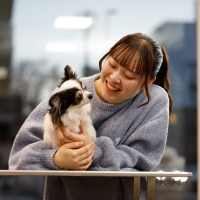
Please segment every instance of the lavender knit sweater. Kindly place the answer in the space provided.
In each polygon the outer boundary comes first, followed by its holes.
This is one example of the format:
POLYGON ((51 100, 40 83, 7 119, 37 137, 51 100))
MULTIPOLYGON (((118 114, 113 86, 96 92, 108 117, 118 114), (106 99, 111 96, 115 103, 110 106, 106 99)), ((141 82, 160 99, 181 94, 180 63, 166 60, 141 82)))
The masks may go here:
MULTIPOLYGON (((91 117, 95 128, 97 132, 97 136, 94 159, 92 165, 88 170, 123 171, 151 171, 159 164, 166 144, 168 130, 169 112, 169 101, 166 92, 159 86, 152 84, 149 88, 151 96, 150 102, 146 105, 138 108, 138 106, 147 101, 147 97, 143 91, 131 99, 121 104, 116 105, 108 104, 102 101, 97 95, 94 88, 94 80, 99 74, 80 79, 85 83, 87 90, 93 93, 94 97, 92 101, 92 108, 91 117)), ((45 181, 44 200, 132 200, 133 187, 131 178, 99 177, 46 177, 45 181)), ((53 163, 52 158, 56 150, 52 149, 43 139, 43 130, 42 126, 45 115, 48 109, 48 98, 45 98, 33 111, 26 120, 16 136, 11 152, 9 160, 9 169, 22 170, 59 170, 53 163)), ((145 190, 142 185, 142 194, 145 190)))

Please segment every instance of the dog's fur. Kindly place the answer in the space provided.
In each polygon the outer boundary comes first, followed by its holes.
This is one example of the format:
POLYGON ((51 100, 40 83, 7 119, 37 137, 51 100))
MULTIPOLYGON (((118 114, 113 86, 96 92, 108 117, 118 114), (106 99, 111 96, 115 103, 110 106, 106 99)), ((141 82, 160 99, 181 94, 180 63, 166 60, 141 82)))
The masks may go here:
POLYGON ((87 131, 93 141, 96 139, 96 132, 92 124, 89 114, 91 110, 91 106, 90 102, 94 96, 90 92, 86 91, 86 88, 82 82, 77 79, 77 74, 72 71, 71 67, 67 65, 65 68, 65 76, 62 80, 61 84, 56 88, 55 94, 50 97, 49 102, 49 109, 47 114, 45 115, 43 127, 44 129, 44 140, 52 144, 53 149, 59 147, 58 143, 56 139, 56 126, 67 126, 71 132, 79 134, 80 132, 79 126, 81 121, 85 126, 87 131))

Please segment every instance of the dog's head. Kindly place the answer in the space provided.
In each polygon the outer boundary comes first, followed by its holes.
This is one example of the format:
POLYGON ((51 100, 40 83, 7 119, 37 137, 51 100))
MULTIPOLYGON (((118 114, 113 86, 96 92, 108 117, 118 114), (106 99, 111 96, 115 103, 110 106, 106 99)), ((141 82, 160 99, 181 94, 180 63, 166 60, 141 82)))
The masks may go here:
POLYGON ((90 92, 86 91, 86 87, 85 86, 82 82, 78 80, 76 75, 71 69, 68 65, 65 68, 65 76, 62 80, 61 84, 57 89, 56 93, 50 98, 49 103, 50 108, 49 109, 49 113, 51 116, 53 124, 61 126, 63 125, 61 120, 61 116, 67 112, 74 109, 79 109, 83 106, 87 104, 92 100, 93 96, 90 92))

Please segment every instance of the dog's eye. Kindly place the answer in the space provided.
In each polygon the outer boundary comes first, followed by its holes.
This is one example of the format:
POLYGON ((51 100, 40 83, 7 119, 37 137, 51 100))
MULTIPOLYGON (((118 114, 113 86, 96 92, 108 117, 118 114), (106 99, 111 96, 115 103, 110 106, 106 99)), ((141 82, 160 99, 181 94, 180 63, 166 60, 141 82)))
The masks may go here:
POLYGON ((79 91, 77 91, 75 98, 75 102, 78 103, 81 101, 82 101, 83 97, 83 95, 80 89, 79 91))
POLYGON ((77 95, 76 100, 76 102, 80 102, 83 98, 82 94, 78 94, 80 95, 77 95))
POLYGON ((82 95, 78 95, 77 98, 79 100, 83 99, 82 98, 82 95))

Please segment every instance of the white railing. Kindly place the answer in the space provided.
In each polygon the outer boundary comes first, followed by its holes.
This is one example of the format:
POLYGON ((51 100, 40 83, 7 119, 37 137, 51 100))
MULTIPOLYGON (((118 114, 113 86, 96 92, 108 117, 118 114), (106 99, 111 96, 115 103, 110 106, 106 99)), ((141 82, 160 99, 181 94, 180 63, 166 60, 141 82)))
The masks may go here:
POLYGON ((177 180, 177 176, 179 180, 180 183, 182 177, 192 177, 192 173, 190 172, 139 172, 109 171, 57 171, 40 171, 34 170, 36 171, 30 170, 0 170, 0 176, 75 176, 96 177, 132 177, 133 179, 133 199, 136 200, 140 200, 140 178, 142 177, 146 177, 147 179, 147 200, 154 200, 155 198, 155 179, 159 177, 160 179, 169 177, 173 178, 177 180))

